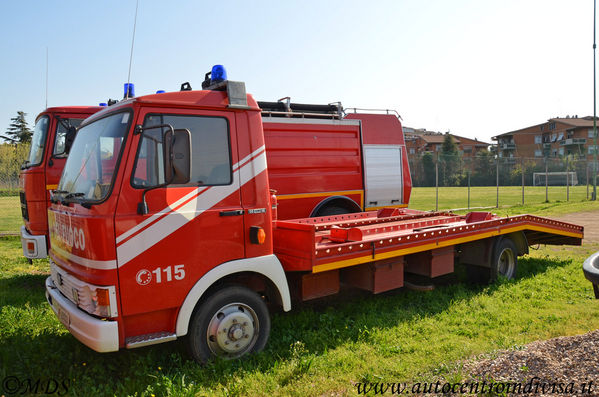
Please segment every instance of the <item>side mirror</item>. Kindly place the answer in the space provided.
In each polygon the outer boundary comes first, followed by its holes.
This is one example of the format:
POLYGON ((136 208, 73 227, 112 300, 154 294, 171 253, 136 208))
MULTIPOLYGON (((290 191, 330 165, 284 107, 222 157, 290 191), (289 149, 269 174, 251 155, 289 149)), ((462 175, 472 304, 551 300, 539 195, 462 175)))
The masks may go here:
POLYGON ((77 131, 76 127, 72 126, 68 126, 65 136, 64 152, 65 154, 69 154, 72 145, 77 131))
POLYGON ((165 143, 164 147, 165 151, 165 179, 168 184, 185 184, 190 181, 191 167, 191 135, 189 129, 175 129, 174 133, 170 130, 165 133, 165 143))

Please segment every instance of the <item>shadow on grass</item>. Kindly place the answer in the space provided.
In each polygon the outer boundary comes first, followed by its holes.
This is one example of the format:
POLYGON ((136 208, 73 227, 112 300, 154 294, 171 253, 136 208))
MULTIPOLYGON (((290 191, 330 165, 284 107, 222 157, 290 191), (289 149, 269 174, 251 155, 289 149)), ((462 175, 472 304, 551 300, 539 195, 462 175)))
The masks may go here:
POLYGON ((23 306, 28 303, 34 306, 46 301, 45 296, 45 281, 48 275, 16 275, 11 277, 0 279, 0 302, 2 305, 19 306, 23 306))
MULTIPOLYGON (((32 336, 30 332, 15 332, 0 339, 1 363, 6 375, 34 376, 41 373, 74 378, 73 391, 85 394, 92 390, 97 394, 132 394, 146 388, 148 384, 159 386, 163 378, 193 381, 196 387, 214 388, 221 384, 226 384, 234 377, 256 372, 268 373, 286 363, 294 368, 290 373, 279 376, 277 381, 283 384, 303 375, 309 370, 311 359, 304 358, 322 354, 345 344, 370 340, 369 330, 391 328, 399 324, 437 315, 460 301, 470 300, 481 294, 492 295, 505 283, 517 284, 552 268, 567 266, 571 261, 528 258, 520 260, 518 277, 511 281, 504 281, 488 286, 469 285, 462 281, 463 276, 459 271, 455 277, 443 280, 455 283, 441 286, 430 292, 420 292, 401 289, 377 295, 355 289, 343 290, 338 296, 297 304, 292 313, 274 313, 272 321, 272 334, 266 350, 241 360, 226 361, 218 360, 206 366, 200 366, 185 355, 182 343, 173 343, 114 353, 97 353, 87 348, 68 334, 56 334, 55 328, 32 336), (105 386, 98 386, 97 379, 112 379, 105 386), (299 349, 294 348, 301 341, 299 349)), ((43 285, 44 276, 21 276, 1 281, 0 288, 8 288, 8 296, 23 290, 23 286, 43 285)), ((36 302, 44 300, 42 289, 33 288, 36 302)), ((23 304, 21 297, 14 304, 23 304)))

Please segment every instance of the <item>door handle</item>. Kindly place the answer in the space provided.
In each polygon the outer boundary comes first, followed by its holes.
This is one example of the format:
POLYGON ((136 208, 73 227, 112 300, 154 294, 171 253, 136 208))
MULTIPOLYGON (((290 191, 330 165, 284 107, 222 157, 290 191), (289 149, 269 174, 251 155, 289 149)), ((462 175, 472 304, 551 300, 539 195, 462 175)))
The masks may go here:
POLYGON ((222 211, 220 211, 219 215, 222 216, 239 216, 244 214, 244 210, 242 209, 238 210, 222 211))

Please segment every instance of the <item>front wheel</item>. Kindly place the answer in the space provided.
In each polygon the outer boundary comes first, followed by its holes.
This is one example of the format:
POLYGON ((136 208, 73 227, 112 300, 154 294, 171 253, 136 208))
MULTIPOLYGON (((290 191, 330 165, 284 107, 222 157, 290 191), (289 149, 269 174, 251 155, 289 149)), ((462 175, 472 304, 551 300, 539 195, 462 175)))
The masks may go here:
POLYGON ((188 338, 188 346, 190 353, 195 360, 205 363, 214 357, 222 357, 228 359, 237 358, 250 353, 260 351, 265 347, 270 331, 270 319, 266 304, 256 292, 241 286, 228 286, 207 298, 195 312, 190 323, 188 338))

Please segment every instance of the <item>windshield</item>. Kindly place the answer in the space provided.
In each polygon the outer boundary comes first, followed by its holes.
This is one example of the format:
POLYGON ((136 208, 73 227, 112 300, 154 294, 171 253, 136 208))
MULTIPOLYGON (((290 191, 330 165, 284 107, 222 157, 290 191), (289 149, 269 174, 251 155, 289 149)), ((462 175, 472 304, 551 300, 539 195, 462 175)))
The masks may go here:
POLYGON ((59 184, 58 189, 65 199, 75 198, 79 200, 101 201, 107 197, 113 181, 125 135, 129 125, 130 113, 121 112, 103 118, 86 125, 79 130, 70 152, 59 184))
POLYGON ((66 156, 65 150, 65 146, 67 130, 67 126, 78 127, 82 123, 83 119, 81 118, 61 118, 62 122, 58 121, 55 137, 55 141, 53 153, 54 157, 66 156))
POLYGON ((49 123, 49 116, 42 116, 36 123, 32 139, 30 151, 27 163, 27 166, 39 165, 42 161, 46 139, 49 123))

